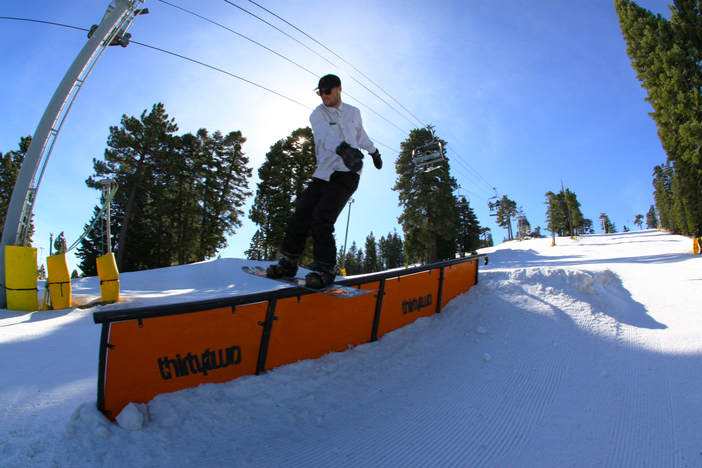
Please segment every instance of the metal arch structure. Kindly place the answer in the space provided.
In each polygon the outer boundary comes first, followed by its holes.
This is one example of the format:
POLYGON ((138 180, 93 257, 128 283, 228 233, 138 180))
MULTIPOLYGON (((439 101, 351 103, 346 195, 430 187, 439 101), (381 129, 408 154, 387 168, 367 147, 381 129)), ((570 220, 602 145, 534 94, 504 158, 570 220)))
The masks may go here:
POLYGON ((97 27, 93 26, 88 40, 75 59, 57 88, 38 125, 26 154, 15 184, 9 205, 0 244, 0 302, 0 307, 6 308, 5 246, 25 246, 37 192, 56 138, 69 111, 82 85, 106 48, 110 45, 127 46, 130 36, 127 32, 136 16, 147 11, 136 9, 146 0, 113 0, 109 5, 103 19, 97 27))

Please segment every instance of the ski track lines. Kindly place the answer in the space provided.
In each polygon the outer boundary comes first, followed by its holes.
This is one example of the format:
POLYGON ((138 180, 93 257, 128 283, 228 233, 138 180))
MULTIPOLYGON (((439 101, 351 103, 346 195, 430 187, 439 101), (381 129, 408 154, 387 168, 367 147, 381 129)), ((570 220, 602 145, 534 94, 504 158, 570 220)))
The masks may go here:
MULTIPOLYGON (((272 439, 269 450, 233 460, 236 466, 338 467, 371 466, 522 467, 603 466, 607 467, 686 466, 682 453, 692 454, 693 447, 679 448, 674 417, 682 418, 691 434, 695 434, 695 417, 687 416, 684 403, 676 403, 683 392, 694 399, 699 370, 693 366, 699 360, 664 353, 661 337, 671 332, 647 313, 611 271, 586 271, 540 268, 486 272, 477 286, 448 305, 441 314, 423 319, 383 337, 380 341, 351 349, 358 366, 346 370, 344 353, 335 353, 305 364, 316 373, 330 364, 334 382, 324 380, 315 394, 319 411, 291 424, 288 432, 272 439), (364 381, 365 387, 351 386, 342 404, 325 401, 325 385, 343 386, 343 380, 364 381), (397 355, 397 359, 375 360, 375 347, 385 348, 378 356, 397 355), (443 337, 441 353, 432 346, 436 334, 443 337), (385 375, 402 375, 401 379, 387 379, 385 375)), ((295 407, 289 399, 275 402, 278 407, 295 407)), ((284 378, 285 368, 271 373, 269 377, 284 378)), ((300 368, 290 367, 290 372, 299 373, 300 368)), ((259 438, 267 430, 257 428, 259 438)), ((692 415, 700 415, 695 404, 692 415)))
POLYGON ((680 302, 676 288, 690 287, 688 281, 699 277, 699 270, 682 265, 661 275, 653 266, 626 273, 630 281, 628 286, 645 300, 666 325, 667 329, 626 328, 623 335, 627 350, 633 363, 629 369, 627 381, 627 404, 632 406, 632 412, 627 419, 622 415, 621 426, 634 425, 633 419, 639 419, 639 427, 630 427, 628 442, 640 448, 640 453, 632 453, 631 446, 620 445, 617 459, 630 460, 638 466, 700 466, 700 449, 698 437, 700 416, 699 389, 702 383, 699 336, 690 334, 688 330, 694 330, 699 319, 699 304, 702 299, 702 294, 698 293, 699 299, 680 302), (646 276, 657 278, 658 288, 646 288, 646 276))
MULTIPOLYGON (((414 353, 412 362, 406 365, 406 379, 401 382, 383 382, 381 369, 374 391, 348 397, 357 402, 326 416, 326 431, 322 435, 310 427, 306 438, 316 442, 301 454, 295 440, 282 441, 275 451, 254 459, 254 465, 317 466, 520 466, 520 448, 530 444, 535 426, 542 425, 545 412, 553 403, 583 338, 584 334, 574 319, 579 303, 568 295, 553 291, 543 292, 538 284, 539 273, 532 278, 507 278, 503 272, 493 280, 482 280, 477 290, 456 300, 469 302, 474 314, 454 315, 450 305, 436 318, 423 319, 431 324, 427 332, 445 335, 441 362, 422 359, 422 339, 403 341, 405 348, 397 351, 414 353), (514 374, 504 371, 512 367, 513 359, 522 362, 521 369, 514 374), (510 329, 518 329, 517 340, 509 338, 510 329), (545 298, 556 293, 556 301, 552 305, 545 298), (332 454, 314 449, 334 447, 332 454), (502 359, 509 361, 504 367, 499 364, 502 359), (522 298, 515 304, 508 303, 515 298, 522 298), (385 393, 385 398, 378 398, 378 392, 385 393), (441 417, 435 417, 441 407, 441 417)), ((397 334, 417 333, 409 328, 397 334)), ((427 351, 426 356, 436 355, 427 351)))
POLYGON ((665 371, 664 357, 656 350, 643 348, 642 345, 649 344, 657 338, 649 336, 641 340, 642 335, 656 334, 656 330, 649 330, 644 333, 638 329, 626 326, 623 334, 627 365, 621 367, 624 379, 620 379, 623 386, 618 396, 622 399, 621 408, 611 430, 611 437, 615 443, 610 466, 673 466, 672 453, 666 453, 665 447, 673 447, 671 397, 668 384, 668 377, 665 371), (661 441, 661 427, 669 427, 667 439, 661 441), (648 430, 652 427, 656 427, 655 433, 648 430), (655 375, 657 379, 651 379, 655 375))
MULTIPOLYGON (((95 407, 82 408, 76 424, 77 435, 62 442, 53 452, 54 460, 66 460, 65 466, 153 466, 156 459, 160 466, 303 467, 575 467, 673 467, 700 466, 699 421, 702 414, 698 400, 702 369, 692 322, 698 320, 697 306, 677 307, 674 296, 650 288, 643 279, 658 267, 636 265, 641 277, 627 275, 627 289, 611 270, 586 271, 544 267, 482 271, 479 284, 447 305, 440 314, 422 318, 373 342, 345 351, 276 368, 261 376, 244 377, 225 384, 205 385, 174 395, 156 397, 148 406, 154 420, 140 432, 113 431, 111 438, 102 440, 95 407), (643 308, 637 297, 651 309, 643 308), (657 303, 644 294, 657 297, 657 303)), ((17 350, 24 353, 37 343, 26 343, 17 350)), ((31 424, 16 436, 30 437, 31 424)), ((51 460, 50 454, 37 453, 36 460, 51 460)))

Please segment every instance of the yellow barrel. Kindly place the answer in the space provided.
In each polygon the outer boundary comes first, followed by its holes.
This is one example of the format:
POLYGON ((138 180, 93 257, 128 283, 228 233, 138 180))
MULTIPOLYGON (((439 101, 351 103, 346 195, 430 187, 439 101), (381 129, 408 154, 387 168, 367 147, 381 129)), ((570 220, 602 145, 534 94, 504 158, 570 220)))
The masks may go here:
POLYGON ((72 292, 69 271, 66 259, 66 254, 58 254, 53 256, 47 257, 49 292, 51 299, 51 304, 53 309, 63 309, 71 307, 71 300, 72 292))
POLYGON ((700 240, 696 238, 694 239, 693 240, 693 254, 699 254, 700 252, 700 240))
POLYGON ((103 302, 114 302, 119 300, 120 285, 119 280, 119 274, 113 253, 112 253, 96 258, 98 274, 100 281, 100 287, 102 299, 103 302))
POLYGON ((37 285, 37 252, 36 248, 15 246, 5 246, 5 258, 6 296, 8 309, 12 310, 29 312, 38 310, 37 285))

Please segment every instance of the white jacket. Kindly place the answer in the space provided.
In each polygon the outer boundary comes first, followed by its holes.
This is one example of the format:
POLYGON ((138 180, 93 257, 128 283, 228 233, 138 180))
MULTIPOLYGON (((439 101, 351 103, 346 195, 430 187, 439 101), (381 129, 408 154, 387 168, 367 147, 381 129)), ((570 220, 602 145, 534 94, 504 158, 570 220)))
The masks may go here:
POLYGON ((339 155, 335 152, 337 147, 344 141, 354 148, 362 149, 371 154, 375 151, 375 147, 363 128, 360 110, 353 106, 341 102, 338 108, 328 107, 321 103, 312 113, 309 119, 313 131, 316 149, 317 167, 313 177, 329 181, 331 174, 336 171, 350 172, 339 155))

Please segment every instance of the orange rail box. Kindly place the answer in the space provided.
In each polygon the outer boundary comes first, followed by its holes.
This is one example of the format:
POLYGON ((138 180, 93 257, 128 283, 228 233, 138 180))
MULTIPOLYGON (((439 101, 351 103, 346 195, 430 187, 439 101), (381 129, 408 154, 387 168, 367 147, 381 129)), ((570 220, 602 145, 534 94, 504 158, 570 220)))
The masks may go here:
POLYGON ((329 352, 338 352, 377 339, 422 317, 437 313, 452 299, 477 283, 479 259, 486 255, 478 255, 435 264, 345 279, 339 283, 375 292, 351 298, 336 298, 293 287, 258 293, 190 303, 128 309, 118 308, 93 314, 95 323, 102 324, 98 385, 98 409, 112 420, 130 403, 147 403, 157 395, 195 387, 204 383, 223 383, 244 375, 261 374, 273 368, 305 359, 315 359, 329 352))

